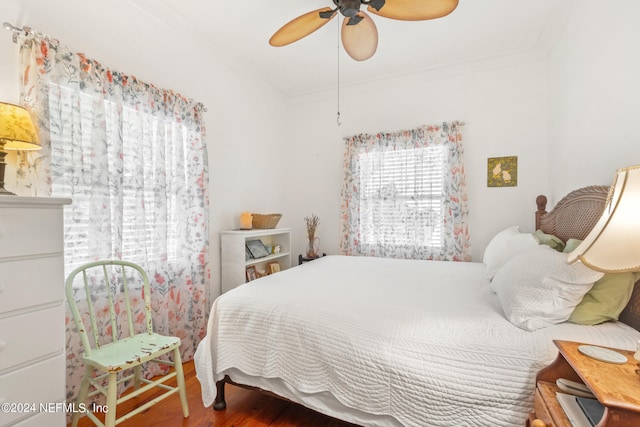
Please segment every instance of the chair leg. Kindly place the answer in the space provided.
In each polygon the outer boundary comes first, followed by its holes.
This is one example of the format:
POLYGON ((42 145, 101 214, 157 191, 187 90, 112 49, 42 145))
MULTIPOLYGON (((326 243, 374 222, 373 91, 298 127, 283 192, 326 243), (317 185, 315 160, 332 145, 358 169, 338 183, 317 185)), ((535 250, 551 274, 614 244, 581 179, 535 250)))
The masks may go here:
POLYGON ((105 427, 115 427, 116 416, 117 388, 117 373, 111 372, 108 378, 107 397, 106 406, 105 423, 105 427))
MULTIPOLYGON (((89 379, 93 372, 93 368, 89 366, 86 366, 84 376, 82 380, 78 395, 76 399, 76 407, 80 408, 81 404, 85 403, 87 397, 90 384, 89 379)), ((74 411, 72 418, 72 427, 77 427, 78 421, 80 417, 81 413, 78 411, 74 411)))
POLYGON ((138 390, 140 388, 142 371, 142 365, 138 365, 133 368, 134 372, 134 390, 138 390))
POLYGON ((184 418, 189 417, 189 412, 186 393, 186 386, 185 384, 183 368, 181 361, 180 350, 178 346, 174 351, 174 365, 176 373, 177 380, 177 384, 179 388, 179 394, 181 402, 183 413, 184 418))

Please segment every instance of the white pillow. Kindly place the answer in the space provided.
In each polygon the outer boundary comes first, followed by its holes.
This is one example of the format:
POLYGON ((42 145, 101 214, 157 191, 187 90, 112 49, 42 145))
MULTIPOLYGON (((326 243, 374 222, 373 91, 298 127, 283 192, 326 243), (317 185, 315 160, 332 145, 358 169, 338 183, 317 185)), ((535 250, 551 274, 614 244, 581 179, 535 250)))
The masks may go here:
POLYGON ((579 262, 572 264, 566 264, 567 254, 559 252, 545 245, 541 245, 511 258, 498 272, 491 283, 498 296, 507 319, 516 326, 531 331, 566 321, 576 306, 593 285, 604 274, 590 269, 579 262))
POLYGON ((532 234, 528 233, 521 233, 518 226, 514 226, 506 229, 495 235, 486 248, 483 257, 483 262, 486 267, 486 278, 490 280, 494 277, 498 270, 511 258, 516 255, 532 248, 538 246, 538 242, 532 234))

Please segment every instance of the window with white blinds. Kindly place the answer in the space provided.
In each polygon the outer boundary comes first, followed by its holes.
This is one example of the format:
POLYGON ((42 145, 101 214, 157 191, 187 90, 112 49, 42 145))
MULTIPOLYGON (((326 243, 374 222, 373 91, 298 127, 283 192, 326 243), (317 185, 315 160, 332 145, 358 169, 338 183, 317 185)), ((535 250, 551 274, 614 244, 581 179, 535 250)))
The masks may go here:
POLYGON ((155 259, 170 264, 176 259, 179 250, 177 234, 180 226, 176 216, 178 207, 176 189, 171 188, 172 177, 167 175, 178 173, 176 162, 186 153, 175 153, 169 138, 158 138, 157 133, 187 132, 181 124, 102 99, 98 100, 91 96, 62 86, 52 85, 49 101, 51 115, 51 133, 52 195, 72 198, 72 204, 65 212, 65 274, 87 261, 114 257, 144 265, 155 259), (92 132, 104 132, 102 148, 97 150, 92 132), (100 222, 91 215, 98 209, 102 211, 100 222), (105 120, 103 126, 93 126, 96 120, 105 120), (162 201, 163 209, 156 209, 158 200, 162 201), (110 236, 111 242, 104 237, 110 236))
POLYGON ((445 150, 443 145, 429 147, 392 151, 365 152, 359 155, 360 209, 360 233, 363 243, 370 245, 384 244, 428 246, 435 249, 440 248, 442 233, 443 190, 445 150))
POLYGON ((342 254, 391 258, 453 261, 470 260, 469 241, 468 212, 463 157, 462 135, 460 131, 461 122, 454 121, 421 126, 415 129, 345 136, 344 175, 341 206, 341 228, 340 249, 342 254))

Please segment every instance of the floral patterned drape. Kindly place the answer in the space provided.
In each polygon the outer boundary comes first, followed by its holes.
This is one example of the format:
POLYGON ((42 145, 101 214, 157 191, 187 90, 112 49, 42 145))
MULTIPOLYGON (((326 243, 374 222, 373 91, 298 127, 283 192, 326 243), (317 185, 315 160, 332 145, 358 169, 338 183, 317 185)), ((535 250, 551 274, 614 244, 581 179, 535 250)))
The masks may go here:
MULTIPOLYGON (((70 197, 73 203, 65 211, 65 275, 80 264, 99 259, 122 259, 140 264, 150 276, 154 329, 159 333, 181 337, 182 360, 190 360, 205 332, 205 285, 208 280, 208 168, 202 105, 170 91, 159 89, 135 78, 107 68, 96 61, 71 52, 56 40, 28 31, 19 37, 21 70, 21 99, 37 121, 42 147, 42 151, 19 154, 17 187, 39 196, 70 197)), ((71 315, 67 310, 66 323, 67 345, 67 399, 75 399, 84 370, 81 358, 83 350, 71 315)), ((168 367, 146 367, 145 375, 150 378, 168 367)), ((105 299, 95 303, 106 307, 105 299)), ((78 289, 75 295, 81 298, 82 290, 78 289)))
POLYGON ((446 122, 441 124, 420 127, 416 129, 390 133, 362 134, 344 138, 346 145, 344 159, 344 179, 341 212, 342 223, 341 252, 348 255, 362 255, 394 258, 460 261, 471 260, 469 235, 467 199, 464 169, 462 136, 459 122, 446 122))

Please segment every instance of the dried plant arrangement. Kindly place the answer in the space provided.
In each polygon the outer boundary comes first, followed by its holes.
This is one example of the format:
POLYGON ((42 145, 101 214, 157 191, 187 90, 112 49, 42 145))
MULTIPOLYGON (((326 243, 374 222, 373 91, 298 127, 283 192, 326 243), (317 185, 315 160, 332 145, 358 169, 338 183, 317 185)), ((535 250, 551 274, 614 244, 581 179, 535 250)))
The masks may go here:
POLYGON ((306 223, 307 231, 309 239, 312 240, 315 238, 315 234, 318 224, 319 226, 320 221, 318 216, 314 214, 313 213, 310 217, 306 217, 304 218, 306 223))

